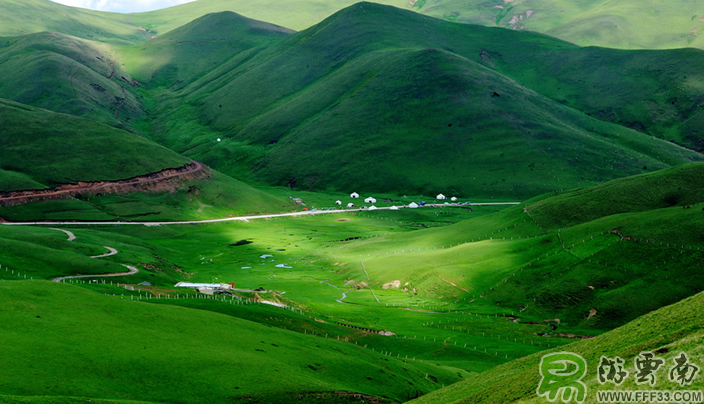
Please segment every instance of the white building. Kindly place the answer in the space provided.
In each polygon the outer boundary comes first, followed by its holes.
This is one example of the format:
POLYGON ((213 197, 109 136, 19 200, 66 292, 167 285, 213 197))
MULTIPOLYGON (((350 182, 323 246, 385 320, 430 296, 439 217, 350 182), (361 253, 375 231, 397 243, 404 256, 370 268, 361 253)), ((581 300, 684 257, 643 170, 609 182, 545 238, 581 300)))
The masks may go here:
POLYGON ((350 197, 353 198, 359 198, 359 194, 355 192, 354 192, 350 194, 350 197))
POLYGON ((347 208, 352 208, 354 207, 354 203, 348 203, 347 206, 347 208))
POLYGON ((343 203, 339 200, 338 200, 334 203, 339 206, 343 203))
POLYGON ((454 202, 458 201, 457 200, 457 197, 453 197, 455 196, 451 197, 451 201, 454 202))
POLYGON ((441 200, 445 200, 446 198, 447 197, 442 194, 438 194, 436 198, 436 199, 441 200))
POLYGON ((417 208, 420 206, 417 203, 413 202, 412 202, 407 206, 410 208, 417 208))
POLYGON ((375 206, 373 205, 369 207, 369 210, 374 210, 379 209, 375 206))
POLYGON ((232 289, 232 286, 230 284, 222 283, 198 283, 184 282, 180 282, 175 285, 175 287, 194 288, 198 289, 205 288, 210 289, 227 290, 232 289))
POLYGON ((377 202, 377 200, 376 199, 372 197, 369 197, 364 200, 365 204, 366 203, 372 204, 377 202))

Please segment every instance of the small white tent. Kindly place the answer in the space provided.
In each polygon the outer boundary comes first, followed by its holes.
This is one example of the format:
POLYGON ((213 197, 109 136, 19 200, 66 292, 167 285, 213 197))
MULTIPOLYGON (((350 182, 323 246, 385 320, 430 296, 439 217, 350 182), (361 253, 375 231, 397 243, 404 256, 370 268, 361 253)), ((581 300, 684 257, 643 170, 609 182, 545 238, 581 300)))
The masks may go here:
POLYGON ((355 192, 354 192, 350 194, 350 197, 353 198, 359 198, 359 194, 355 192))
POLYGON ((417 208, 420 206, 417 203, 413 202, 412 202, 407 206, 410 208, 417 208))
POLYGON ((375 206, 373 205, 369 207, 369 210, 374 210, 379 209, 375 206))
POLYGON ((338 200, 334 203, 339 206, 343 203, 339 200, 338 200))
POLYGON ((446 198, 447 197, 442 194, 438 194, 436 198, 436 199, 441 200, 445 200, 446 198))
POLYGON ((348 203, 347 206, 347 208, 352 208, 354 207, 354 203, 348 203))
POLYGON ((455 196, 451 197, 451 201, 455 202, 456 200, 457 202, 457 197, 453 197, 455 196))
POLYGON ((377 202, 377 200, 376 199, 372 197, 369 197, 364 200, 365 203, 369 203, 372 204, 377 202))

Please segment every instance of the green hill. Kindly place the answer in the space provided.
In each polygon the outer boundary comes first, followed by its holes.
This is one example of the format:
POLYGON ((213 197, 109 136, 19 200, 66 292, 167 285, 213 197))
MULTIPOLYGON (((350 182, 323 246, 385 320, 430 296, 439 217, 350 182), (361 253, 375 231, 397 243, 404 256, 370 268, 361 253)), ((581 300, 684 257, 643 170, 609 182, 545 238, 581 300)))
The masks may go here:
MULTIPOLYGON (((609 179, 701 159, 701 155, 586 116, 545 96, 536 72, 564 56, 568 67, 589 70, 575 55, 580 48, 542 35, 451 23, 372 3, 361 3, 340 12, 317 25, 274 44, 247 60, 238 56, 179 92, 179 97, 163 105, 153 127, 155 137, 164 144, 233 175, 253 166, 254 178, 271 183, 313 189, 361 189, 412 194, 446 192, 483 197, 525 197, 557 189, 596 184, 609 179), (215 136, 226 140, 212 147, 215 136)), ((568 91, 586 88, 581 81, 568 91)), ((594 100, 600 95, 586 91, 594 100)))
POLYGON ((409 3, 413 9, 421 13, 458 22, 503 27, 509 29, 541 32, 582 46, 599 46, 632 49, 659 49, 693 47, 701 48, 704 44, 698 35, 704 24, 701 20, 704 16, 704 9, 696 2, 685 0, 650 0, 634 3, 627 0, 597 0, 577 2, 572 1, 518 0, 508 2, 501 0, 486 1, 482 0, 416 0, 409 3))
POLYGON ((79 38, 118 44, 127 44, 144 41, 150 38, 151 34, 144 29, 130 23, 129 16, 123 14, 109 13, 65 6, 48 0, 5 0, 0 5, 0 36, 18 36, 47 31, 61 33, 79 38))
POLYGON ((526 198, 545 192, 597 184, 604 181, 702 159, 701 155, 651 138, 624 126, 697 149, 703 147, 697 124, 702 114, 697 103, 704 53, 697 50, 651 51, 622 51, 580 47, 539 34, 445 22, 393 7, 360 2, 295 35, 285 28, 251 20, 230 12, 207 15, 149 41, 134 46, 105 48, 70 36, 44 33, 8 39, 0 52, 0 67, 8 78, 0 88, 0 95, 20 102, 81 116, 134 131, 236 178, 303 189, 347 191, 352 188, 401 194, 433 194, 441 192, 477 197, 526 198))
MULTIPOLYGON (((68 183, 122 180, 153 173, 169 168, 177 168, 189 163, 188 159, 141 136, 71 115, 61 114, 5 100, 0 100, 0 141, 4 145, 0 150, 0 191, 46 189, 68 183)), ((12 221, 43 220, 127 220, 138 217, 149 220, 170 220, 220 217, 236 214, 290 211, 292 207, 289 202, 215 171, 208 179, 194 179, 158 189, 146 186, 140 193, 85 195, 67 199, 42 201, 16 206, 0 206, 0 217, 12 221)))
POLYGON ((425 378, 430 373, 440 384, 460 380, 454 371, 429 364, 389 358, 351 343, 289 331, 222 314, 167 305, 158 305, 122 299, 118 296, 107 296, 70 285, 39 281, 1 281, 2 322, 13 327, 4 327, 0 333, 6 346, 3 356, 1 391, 10 398, 63 396, 90 399, 191 403, 234 402, 281 403, 321 400, 327 402, 354 402, 353 393, 379 397, 381 402, 400 402, 435 388, 435 382, 425 378))
POLYGON ((704 306, 704 294, 700 293, 691 297, 643 316, 621 327, 600 336, 536 354, 498 366, 475 377, 429 394, 410 403, 422 403, 543 403, 546 399, 537 397, 536 390, 540 381, 539 364, 543 355, 552 352, 562 351, 573 352, 583 356, 587 364, 587 373, 583 380, 587 388, 587 403, 597 402, 596 391, 607 390, 643 390, 644 386, 634 384, 636 368, 631 361, 642 352, 655 352, 657 358, 664 360, 664 364, 657 372, 656 390, 669 391, 687 390, 700 391, 704 386, 701 374, 685 387, 668 380, 668 372, 675 364, 675 358, 683 351, 692 363, 701 368, 700 342, 704 336, 700 325, 704 306), (602 386, 598 381, 597 370, 602 356, 609 358, 620 357, 626 361, 625 368, 630 374, 621 386, 617 387, 610 383, 602 386))
MULTIPOLYGON (((237 13, 249 18, 267 22, 295 30, 300 30, 308 28, 337 12, 356 3, 356 0, 333 0, 324 2, 306 1, 297 1, 288 5, 284 3, 268 1, 244 2, 235 2, 227 0, 197 0, 199 1, 184 4, 166 9, 142 13, 132 14, 129 19, 135 24, 146 28, 158 34, 162 34, 184 25, 198 17, 208 14, 229 11, 237 13), (291 12, 293 7, 296 12, 291 12)), ((407 2, 399 0, 384 0, 379 3, 404 7, 407 2)))
POLYGON ((649 174, 615 180, 599 186, 574 190, 553 196, 544 195, 493 215, 484 216, 450 226, 333 245, 317 252, 325 262, 353 261, 343 272, 345 276, 358 282, 367 281, 376 288, 396 279, 415 292, 412 296, 456 300, 472 300, 465 310, 472 312, 486 306, 499 307, 506 315, 515 314, 530 322, 559 317, 561 332, 582 333, 586 330, 607 330, 624 324, 648 312, 698 293, 704 285, 702 274, 702 230, 704 197, 701 193, 704 164, 697 163, 649 174))
POLYGON ((0 141, 4 145, 0 150, 0 162, 2 171, 0 190, 5 191, 50 187, 67 182, 113 180, 124 179, 156 172, 166 168, 177 168, 190 161, 174 152, 137 135, 70 115, 61 114, 5 100, 0 100, 0 141))
POLYGON ((277 39, 285 37, 294 32, 282 27, 246 18, 231 12, 221 12, 206 15, 147 42, 123 49, 116 49, 122 54, 121 61, 133 75, 151 87, 182 87, 201 77, 237 55, 250 49, 268 44, 277 39))
POLYGON ((139 83, 133 80, 119 65, 102 44, 87 41, 64 34, 48 32, 43 32, 19 37, 0 40, 0 69, 3 79, 0 83, 0 97, 33 106, 82 117, 121 128, 127 128, 137 124, 145 118, 145 108, 142 104, 143 96, 136 93, 135 88, 139 83))

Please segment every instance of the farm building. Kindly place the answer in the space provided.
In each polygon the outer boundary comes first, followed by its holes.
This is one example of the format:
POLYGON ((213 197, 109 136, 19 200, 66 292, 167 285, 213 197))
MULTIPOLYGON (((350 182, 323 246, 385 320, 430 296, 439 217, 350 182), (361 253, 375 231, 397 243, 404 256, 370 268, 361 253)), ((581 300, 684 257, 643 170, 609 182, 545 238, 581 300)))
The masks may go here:
POLYGON ((196 283, 184 282, 180 282, 175 285, 175 287, 195 288, 199 293, 202 293, 208 295, 213 295, 217 291, 221 291, 230 290, 234 288, 234 283, 229 284, 221 283, 196 283))

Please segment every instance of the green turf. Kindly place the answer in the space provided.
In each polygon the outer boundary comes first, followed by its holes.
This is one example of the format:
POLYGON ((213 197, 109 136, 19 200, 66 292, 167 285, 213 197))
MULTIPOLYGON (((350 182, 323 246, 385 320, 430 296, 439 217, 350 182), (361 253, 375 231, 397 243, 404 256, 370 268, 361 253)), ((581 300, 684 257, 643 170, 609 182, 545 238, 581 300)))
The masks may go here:
POLYGON ((3 128, 0 136, 3 146, 0 152, 0 189, 4 191, 50 187, 59 184, 83 181, 118 180, 148 174, 167 168, 176 168, 189 163, 187 159, 142 137, 84 119, 31 107, 5 100, 0 100, 0 122, 3 128))
MULTIPOLYGON (((201 160, 229 174, 300 189, 343 191, 351 188, 386 193, 455 193, 465 197, 526 197, 549 191, 596 184, 608 179, 700 159, 701 155, 598 120, 544 96, 551 88, 531 80, 532 74, 565 59, 565 69, 593 69, 574 57, 580 48, 542 35, 450 23, 371 3, 362 3, 335 14, 319 24, 255 53, 237 56, 179 92, 180 97, 162 106, 155 121, 153 137, 168 146, 201 160), (530 90, 516 82, 531 84, 530 90), (411 152, 418 156, 408 162, 411 152)), ((583 99, 569 106, 587 108, 583 99)), ((643 86, 643 80, 635 80, 633 86, 643 86)), ((561 94, 549 94, 561 102, 561 94)))
MULTIPOLYGON (((700 294, 643 316, 623 326, 596 338, 573 343, 552 351, 562 351, 573 352, 583 356, 587 362, 588 370, 586 376, 583 380, 587 387, 587 403, 596 402, 596 391, 605 390, 644 390, 644 385, 637 386, 634 382, 635 369, 632 361, 640 352, 649 351, 656 352, 656 356, 666 362, 657 373, 657 383, 654 389, 662 391, 701 390, 703 384, 701 376, 695 378, 692 384, 683 387, 668 380, 667 372, 675 365, 674 358, 684 351, 694 365, 701 366, 702 355, 700 342, 702 337, 702 332, 699 319, 702 315, 702 301, 704 295, 700 294), (618 356, 626 361, 626 369, 631 375, 619 388, 612 384, 600 385, 597 380, 597 369, 602 355, 611 358, 618 356)), ((536 391, 540 379, 539 366, 542 355, 550 351, 546 351, 499 366, 476 377, 430 394, 411 402, 416 403, 502 403, 525 402, 536 403, 546 401, 536 395, 536 391)))
POLYGON ((13 324, 12 329, 2 329, 3 340, 6 345, 2 371, 2 393, 15 396, 34 395, 93 397, 103 399, 140 400, 163 402, 209 402, 252 398, 260 402, 304 402, 321 393, 331 395, 336 391, 348 391, 385 397, 392 402, 403 401, 460 378, 451 370, 412 360, 405 362, 349 343, 287 331, 220 314, 171 306, 158 306, 98 294, 68 285, 34 281, 2 282, 3 322, 13 324), (433 375, 437 382, 425 378, 426 373, 433 375), (37 337, 27 339, 28 332, 37 337))
POLYGON ((86 40, 62 33, 50 32, 43 32, 12 38, 1 38, 0 43, 0 71, 5 79, 0 84, 0 97, 33 106, 82 117, 123 129, 131 128, 143 121, 146 114, 143 96, 135 91, 139 84, 122 68, 120 63, 106 44, 86 40))
POLYGON ((669 1, 661 0, 649 0, 635 4, 626 0, 609 1, 603 0, 576 1, 548 0, 536 1, 520 0, 508 2, 501 1, 459 0, 419 0, 412 2, 412 9, 424 14, 453 21, 499 27, 516 30, 527 30, 545 33, 584 46, 596 46, 633 49, 656 49, 694 47, 701 48, 702 43, 698 36, 702 26, 702 8, 697 2, 686 0, 669 1))

